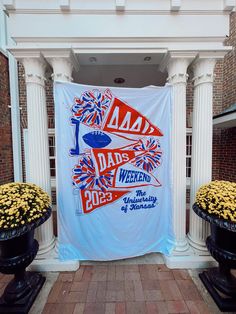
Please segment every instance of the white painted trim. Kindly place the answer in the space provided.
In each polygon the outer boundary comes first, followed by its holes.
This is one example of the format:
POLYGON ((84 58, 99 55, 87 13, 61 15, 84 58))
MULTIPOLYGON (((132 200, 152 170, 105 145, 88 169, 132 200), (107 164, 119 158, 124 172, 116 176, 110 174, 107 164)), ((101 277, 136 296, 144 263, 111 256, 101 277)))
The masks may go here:
POLYGON ((181 254, 183 255, 178 255, 164 256, 164 261, 167 267, 171 269, 185 269, 204 268, 215 267, 217 266, 217 262, 209 255, 199 255, 195 254, 191 255, 184 255, 184 253, 181 254))
POLYGON ((10 88, 11 110, 11 114, 12 136, 12 148, 13 154, 14 176, 14 182, 23 182, 22 159, 21 137, 20 116, 19 100, 18 71, 17 62, 13 55, 9 54, 9 76, 10 88))
POLYGON ((28 145, 28 129, 23 129, 23 136, 24 152, 25 168, 25 181, 28 182, 29 176, 29 168, 28 166, 29 162, 28 158, 29 160, 28 145))
POLYGON ((7 55, 6 47, 7 45, 7 32, 6 19, 6 15, 4 11, 0 8, 0 50, 6 57, 7 55))
POLYGON ((179 11, 181 7, 181 0, 171 0, 171 10, 174 11, 179 11))
POLYGON ((59 0, 59 4, 60 8, 63 12, 64 14, 64 11, 70 10, 70 0, 59 0))
POLYGON ((7 10, 14 10, 15 8, 15 0, 3 0, 2 3, 6 9, 7 10))
MULTIPOLYGON (((114 15, 118 12, 114 9, 102 9, 104 10, 96 9, 80 9, 70 8, 70 11, 63 11, 63 14, 67 14, 88 15, 114 15)), ((62 14, 61 9, 36 9, 18 8, 17 10, 13 9, 8 9, 8 13, 21 14, 57 14, 62 14)), ((179 11, 178 15, 221 15, 230 14, 230 11, 225 11, 221 9, 217 10, 218 9, 212 10, 206 10, 183 10, 179 11)), ((147 10, 139 9, 126 9, 125 12, 126 15, 170 15, 171 11, 169 9, 165 10, 155 10, 145 9, 147 10)), ((175 12, 171 13, 175 15, 175 12)))
MULTIPOLYGON (((168 42, 185 43, 199 43, 204 42, 209 43, 207 42, 221 43, 222 46, 217 48, 217 50, 221 50, 223 51, 233 49, 228 46, 223 46, 223 41, 227 37, 223 36, 191 37, 180 37, 182 36, 174 37, 167 36, 163 37, 155 37, 151 36, 141 37, 128 37, 130 36, 122 37, 63 37, 28 37, 30 36, 24 37, 17 37, 13 35, 13 39, 19 43, 26 43, 30 42, 41 43, 71 43, 67 48, 71 48, 71 44, 78 43, 93 43, 93 46, 96 46, 96 43, 104 43, 108 42, 111 43, 115 42, 121 43, 125 42, 144 43, 148 42, 153 43, 158 42, 170 43, 168 42)), ((65 47, 55 47, 55 49, 60 48, 65 50, 65 47)), ((192 51, 190 48, 185 51, 192 51)), ((11 49, 14 47, 9 47, 7 48, 11 49)), ((31 49, 31 46, 26 48, 31 49)), ((160 49, 164 49, 162 46, 160 49)), ((44 48, 47 49, 47 47, 44 48)))
POLYGON ((235 5, 235 0, 224 0, 224 10, 227 11, 232 11, 234 9, 235 5))
POLYGON ((213 124, 215 127, 222 128, 227 128, 236 127, 236 112, 233 112, 226 115, 213 119, 213 124))
POLYGON ((125 9, 125 0, 115 0, 116 4, 116 10, 119 11, 124 11, 125 9))

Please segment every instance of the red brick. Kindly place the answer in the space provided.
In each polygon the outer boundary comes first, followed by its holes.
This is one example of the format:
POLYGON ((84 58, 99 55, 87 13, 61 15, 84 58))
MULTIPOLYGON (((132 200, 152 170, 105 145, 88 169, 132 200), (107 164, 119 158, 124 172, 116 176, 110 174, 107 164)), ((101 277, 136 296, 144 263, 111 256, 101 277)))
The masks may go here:
MULTIPOLYGON (((73 314, 82 314, 84 313, 85 303, 76 303, 75 306, 73 314)), ((51 313, 49 314, 53 314, 55 313, 51 313)))
POLYGON ((173 280, 174 278, 174 277, 171 271, 161 271, 163 272, 158 272, 158 279, 161 280, 173 280))
POLYGON ((70 272, 65 272, 67 273, 60 273, 58 279, 58 281, 67 282, 72 282, 74 278, 74 273, 70 272))
POLYGON ((84 273, 83 271, 82 281, 91 281, 91 280, 93 276, 94 271, 94 267, 92 266, 85 266, 84 273))
POLYGON ((90 283, 86 281, 78 282, 74 281, 72 284, 70 291, 87 291, 89 284, 90 283))
POLYGON ((127 302, 126 304, 126 308, 127 314, 144 314, 146 311, 145 302, 127 302))
POLYGON ((186 301, 187 306, 191 314, 212 314, 212 313, 209 309, 204 301, 186 301))
POLYGON ((134 285, 133 281, 126 281, 124 282, 125 288, 125 300, 128 301, 134 301, 135 299, 134 289, 134 285))
POLYGON ((115 302, 113 303, 106 303, 105 306, 105 314, 115 314, 116 308, 116 304, 115 302))
POLYGON ((160 281, 160 284, 161 290, 166 301, 167 300, 183 300, 183 298, 177 285, 175 281, 176 280, 167 280, 165 281, 160 281))
POLYGON ((92 280, 89 284, 88 290, 87 293, 87 298, 86 302, 95 302, 96 300, 96 295, 98 286, 98 282, 92 282, 92 280))
POLYGON ((82 280, 83 275, 85 267, 84 266, 80 266, 80 267, 76 272, 74 277, 74 281, 78 281, 82 280))
POLYGON ((179 301, 167 301, 168 314, 169 313, 189 313, 186 303, 183 301, 177 300, 179 301))
POLYGON ((137 272, 133 271, 125 271, 124 276, 126 281, 127 280, 139 280, 139 281, 141 280, 140 273, 136 271, 137 272))
POLYGON ((142 286, 144 290, 158 290, 160 289, 160 285, 158 280, 143 280, 142 282, 142 286))
POLYGON ((65 298, 65 302, 67 303, 71 303, 86 302, 87 294, 87 290, 83 290, 85 291, 72 291, 68 292, 65 298))
POLYGON ((191 278, 187 270, 181 269, 174 269, 176 270, 172 270, 175 280, 180 279, 189 279, 191 278))
POLYGON ((116 266, 114 265, 109 265, 108 268, 107 275, 107 279, 108 281, 112 281, 116 279, 116 266))
POLYGON ((146 302, 146 306, 147 314, 166 314, 168 313, 167 308, 166 302, 162 301, 158 301, 160 302, 146 302))
POLYGON ((116 280, 124 280, 124 266, 122 265, 116 265, 116 280))
POLYGON ((107 282, 100 281, 102 282, 98 282, 97 285, 96 301, 99 302, 100 302, 104 301, 106 297, 107 283, 107 282))
POLYGON ((99 303, 94 302, 90 303, 86 303, 85 307, 84 314, 104 314, 105 312, 105 303, 99 303))
POLYGON ((126 314, 126 306, 124 302, 122 304, 121 302, 117 302, 116 305, 115 314, 126 314))
POLYGON ((145 300, 144 295, 144 294, 141 281, 137 280, 133 281, 134 286, 134 290, 135 300, 138 301, 143 301, 145 300))
POLYGON ((178 286, 180 290, 184 300, 194 301, 198 300, 202 300, 202 298, 197 288, 193 282, 192 280, 176 280, 178 286))
POLYGON ((63 303, 59 304, 59 303, 57 304, 46 304, 46 305, 43 311, 43 314, 50 314, 54 313, 61 314, 74 314, 75 304, 69 304, 63 303))
POLYGON ((144 290, 144 296, 146 301, 160 301, 164 300, 163 294, 162 294, 161 290, 144 290))

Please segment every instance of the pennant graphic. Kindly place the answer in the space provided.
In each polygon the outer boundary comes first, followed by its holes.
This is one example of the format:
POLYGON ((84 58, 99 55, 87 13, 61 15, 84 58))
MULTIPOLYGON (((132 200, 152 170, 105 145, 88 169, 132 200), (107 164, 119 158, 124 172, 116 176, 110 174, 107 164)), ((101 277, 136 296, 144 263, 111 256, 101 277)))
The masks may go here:
POLYGON ((128 163, 128 164, 123 165, 116 170, 114 174, 113 187, 114 188, 132 188, 151 185, 151 186, 160 187, 161 185, 157 178, 152 175, 152 174, 140 169, 132 164, 128 163))
POLYGON ((93 149, 92 152, 92 156, 93 156, 97 166, 97 170, 100 175, 104 174, 108 171, 110 171, 117 168, 122 165, 132 160, 136 157, 145 154, 145 151, 141 151, 116 149, 110 150, 112 149, 93 149))
POLYGON ((102 206, 106 206, 107 204, 112 203, 116 201, 124 195, 130 192, 126 191, 122 190, 123 191, 115 190, 110 190, 105 192, 96 190, 82 190, 80 191, 81 195, 81 198, 83 213, 86 214, 90 213, 96 209, 102 206))
POLYGON ((163 136, 163 135, 159 128, 152 124, 146 117, 142 115, 136 110, 132 108, 124 102, 117 98, 114 98, 113 102, 107 114, 105 121, 103 125, 103 130, 113 133, 132 134, 146 136, 163 136))

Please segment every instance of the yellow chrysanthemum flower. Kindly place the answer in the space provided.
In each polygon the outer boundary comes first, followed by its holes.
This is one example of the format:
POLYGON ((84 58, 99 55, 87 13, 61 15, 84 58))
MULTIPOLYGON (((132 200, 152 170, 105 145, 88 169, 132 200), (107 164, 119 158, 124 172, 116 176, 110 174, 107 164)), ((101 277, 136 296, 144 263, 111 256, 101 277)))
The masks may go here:
POLYGON ((9 183, 0 186, 0 228, 4 228, 4 229, 16 227, 32 221, 42 216, 50 205, 50 200, 49 195, 45 192, 39 187, 34 184, 22 183, 9 183))
POLYGON ((236 183, 227 181, 213 181, 200 187, 196 195, 196 202, 198 206, 210 213, 218 216, 227 220, 236 221, 236 183))

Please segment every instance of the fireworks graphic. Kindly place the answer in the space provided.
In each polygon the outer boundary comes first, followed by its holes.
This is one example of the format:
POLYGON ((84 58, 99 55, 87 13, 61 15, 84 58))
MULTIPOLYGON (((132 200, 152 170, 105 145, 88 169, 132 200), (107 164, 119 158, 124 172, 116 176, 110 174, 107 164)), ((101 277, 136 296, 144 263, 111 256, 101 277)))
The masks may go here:
POLYGON ((111 170, 102 175, 97 175, 95 169, 94 163, 91 157, 87 156, 82 158, 73 170, 74 175, 72 177, 74 184, 81 189, 95 189, 105 191, 110 187, 112 186, 113 175, 111 170))
POLYGON ((111 97, 108 97, 107 93, 105 91, 104 93, 98 90, 91 90, 93 91, 88 91, 82 94, 80 98, 75 98, 75 103, 72 108, 73 116, 73 118, 90 126, 100 127, 105 114, 111 102, 111 97))
POLYGON ((135 166, 139 167, 148 172, 151 172, 159 166, 160 166, 161 162, 162 153, 159 141, 156 139, 152 138, 149 138, 145 139, 140 139, 137 144, 133 145, 133 149, 137 151, 145 151, 145 153, 141 155, 136 157, 134 161, 135 166))

